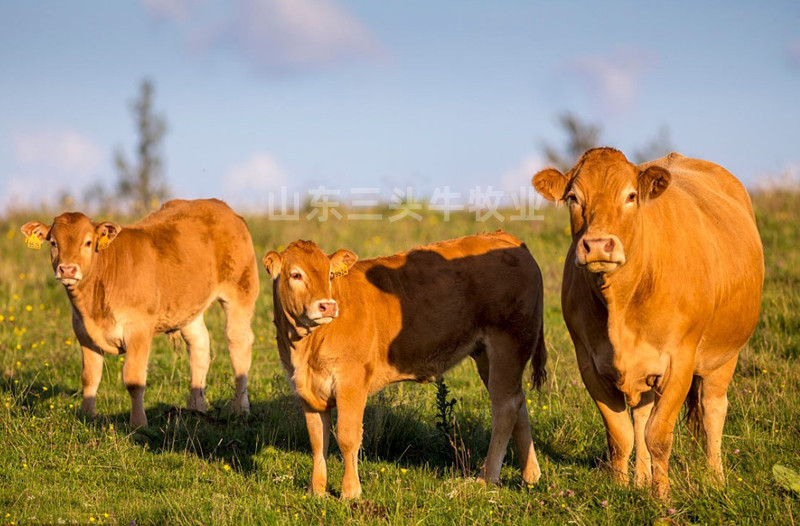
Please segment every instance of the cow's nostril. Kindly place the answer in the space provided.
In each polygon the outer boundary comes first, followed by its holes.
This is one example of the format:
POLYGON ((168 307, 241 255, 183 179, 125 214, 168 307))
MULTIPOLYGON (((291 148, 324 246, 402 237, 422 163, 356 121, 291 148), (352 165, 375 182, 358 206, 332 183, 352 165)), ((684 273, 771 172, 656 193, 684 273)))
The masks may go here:
POLYGON ((589 242, 585 239, 583 239, 582 242, 584 250, 587 254, 591 252, 591 248, 589 242))
POLYGON ((613 239, 609 238, 605 244, 604 247, 604 251, 609 254, 613 253, 615 247, 615 243, 613 239))
POLYGON ((319 306, 319 310, 321 313, 325 313, 327 309, 327 307, 325 303, 320 303, 319 306))

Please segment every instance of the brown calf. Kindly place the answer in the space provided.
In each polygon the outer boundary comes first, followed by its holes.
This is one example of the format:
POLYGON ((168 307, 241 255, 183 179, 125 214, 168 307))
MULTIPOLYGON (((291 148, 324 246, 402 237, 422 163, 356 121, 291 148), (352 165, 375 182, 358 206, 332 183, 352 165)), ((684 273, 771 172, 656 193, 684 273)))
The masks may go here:
POLYGON ((513 436, 519 453, 523 479, 530 484, 540 477, 522 387, 523 370, 532 355, 534 380, 537 388, 545 378, 546 353, 542 330, 542 280, 540 270, 524 244, 506 233, 471 236, 430 245, 388 257, 359 261, 354 253, 342 249, 327 257, 312 241, 295 241, 283 253, 267 252, 263 261, 273 280, 275 322, 281 359, 305 413, 313 454, 312 491, 323 495, 327 484, 326 461, 332 407, 338 407, 338 442, 344 457, 345 469, 341 497, 357 498, 361 492, 356 459, 362 438, 362 422, 367 396, 394 381, 433 381, 467 356, 473 357, 492 403, 492 436, 482 478, 497 483, 509 436, 513 436))
POLYGON ((83 411, 90 416, 95 414, 96 393, 101 379, 104 354, 127 354, 122 377, 131 397, 132 406, 130 421, 133 426, 147 426, 143 400, 151 342, 156 333, 179 331, 188 347, 191 371, 191 390, 187 408, 204 412, 206 377, 210 363, 209 336, 203 318, 204 311, 217 299, 226 313, 226 332, 231 359, 236 377, 234 408, 237 412, 248 412, 247 375, 250 367, 253 336, 251 325, 258 288, 257 264, 250 235, 245 222, 223 202, 214 199, 190 201, 173 200, 139 222, 124 228, 113 222, 94 223, 82 213, 65 213, 55 218, 51 226, 31 221, 21 228, 31 247, 48 240, 55 278, 63 284, 73 308, 73 329, 82 348, 83 411))

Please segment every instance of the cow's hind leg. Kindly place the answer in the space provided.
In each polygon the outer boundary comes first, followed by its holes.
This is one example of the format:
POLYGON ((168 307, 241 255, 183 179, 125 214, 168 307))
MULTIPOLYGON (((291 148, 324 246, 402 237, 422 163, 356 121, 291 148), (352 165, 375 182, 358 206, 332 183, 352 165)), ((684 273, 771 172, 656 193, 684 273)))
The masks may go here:
MULTIPOLYGON (((530 429, 530 423, 524 397, 517 414, 512 434, 519 458, 522 478, 525 483, 532 484, 539 480, 541 473, 534 447, 530 429)), ((489 358, 485 348, 481 346, 472 355, 483 383, 488 391, 490 370, 489 358)))
POLYGON ((203 313, 200 313, 195 319, 180 329, 181 335, 186 342, 191 372, 191 387, 187 407, 191 411, 205 413, 207 408, 205 399, 206 379, 210 364, 210 341, 208 331, 204 321, 203 313))
POLYGON ((726 417, 728 405, 727 390, 735 370, 738 359, 738 353, 733 359, 703 378, 700 402, 702 406, 702 422, 705 435, 705 444, 706 454, 711 470, 720 482, 724 482, 724 474, 721 457, 721 447, 723 428, 726 417))
POLYGON ((235 378, 235 393, 233 403, 233 411, 238 414, 248 414, 250 410, 249 398, 247 388, 248 376, 252 358, 252 346, 254 337, 251 325, 254 309, 255 299, 237 300, 221 299, 221 303, 226 315, 226 325, 225 329, 231 362, 234 370, 235 378))
POLYGON ((651 484, 652 477, 652 463, 650 453, 646 445, 645 436, 645 431, 654 403, 654 392, 650 391, 642 394, 640 404, 633 409, 635 452, 635 459, 634 484, 638 487, 645 487, 651 484))
POLYGON ((509 439, 513 434, 520 459, 523 480, 528 483, 532 483, 539 479, 540 471, 533 445, 522 387, 522 376, 530 351, 519 348, 520 344, 516 339, 504 332, 493 330, 488 332, 488 346, 485 352, 474 356, 482 378, 487 385, 492 406, 492 434, 482 477, 486 482, 493 483, 499 482, 501 468, 509 439), (488 381, 485 379, 488 362, 488 381))

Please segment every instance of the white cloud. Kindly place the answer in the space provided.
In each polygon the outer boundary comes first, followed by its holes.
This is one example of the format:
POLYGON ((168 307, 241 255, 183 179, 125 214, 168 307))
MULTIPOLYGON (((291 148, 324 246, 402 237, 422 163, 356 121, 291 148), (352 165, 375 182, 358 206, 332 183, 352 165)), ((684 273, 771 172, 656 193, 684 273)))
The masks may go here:
POLYGON ((222 195, 225 200, 234 205, 254 208, 263 206, 267 202, 270 191, 277 194, 282 186, 288 186, 289 180, 286 172, 270 154, 262 152, 258 152, 242 163, 232 166, 224 175, 222 183, 222 195))
POLYGON ((540 206, 542 199, 533 190, 531 181, 534 174, 547 166, 546 162, 540 157, 535 155, 530 155, 523 158, 517 165, 503 173, 500 179, 501 190, 503 191, 504 197, 503 201, 505 206, 519 206, 520 200, 530 199, 534 199, 536 207, 540 206))
POLYGON ((640 76, 650 62, 643 52, 632 50, 620 50, 607 55, 596 55, 582 57, 572 62, 570 69, 578 75, 587 94, 594 104, 600 104, 612 113, 624 112, 636 106, 638 102, 640 76))
POLYGON ((220 3, 186 0, 170 0, 164 3, 153 0, 141 0, 147 10, 156 16, 177 24, 191 50, 201 53, 207 53, 221 49, 231 49, 245 59, 259 72, 269 74, 283 74, 324 69, 347 61, 378 58, 384 51, 376 37, 357 19, 333 0, 247 0, 220 3))
POLYGON ((501 188, 506 195, 520 192, 520 188, 526 188, 531 187, 531 181, 534 174, 547 166, 545 162, 541 157, 534 155, 529 155, 521 160, 519 164, 503 174, 501 178, 501 188))
POLYGON ((105 161, 105 157, 101 148, 89 138, 74 130, 46 130, 42 131, 17 133, 12 136, 12 150, 15 162, 11 175, 7 176, 2 193, 4 205, 18 206, 37 205, 43 202, 51 202, 62 193, 69 193, 74 196, 80 195, 88 184, 96 180, 99 172, 105 161))

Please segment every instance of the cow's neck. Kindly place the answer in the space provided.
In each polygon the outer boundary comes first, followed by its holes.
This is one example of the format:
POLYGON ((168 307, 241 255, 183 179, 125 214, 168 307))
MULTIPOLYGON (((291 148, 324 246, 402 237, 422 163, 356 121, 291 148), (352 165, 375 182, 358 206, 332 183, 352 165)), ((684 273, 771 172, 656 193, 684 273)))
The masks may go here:
POLYGON ((98 253, 93 264, 92 272, 75 285, 66 288, 68 296, 74 309, 81 319, 91 336, 91 326, 102 323, 103 319, 109 316, 108 292, 113 286, 114 274, 106 271, 113 262, 113 253, 109 250, 108 252, 98 253))
POLYGON ((597 298, 605 305, 609 312, 609 316, 613 317, 619 310, 634 307, 643 307, 648 301, 655 286, 656 260, 645 253, 646 247, 640 247, 625 254, 628 256, 625 264, 615 272, 608 274, 594 274, 584 269, 585 276, 597 298))

